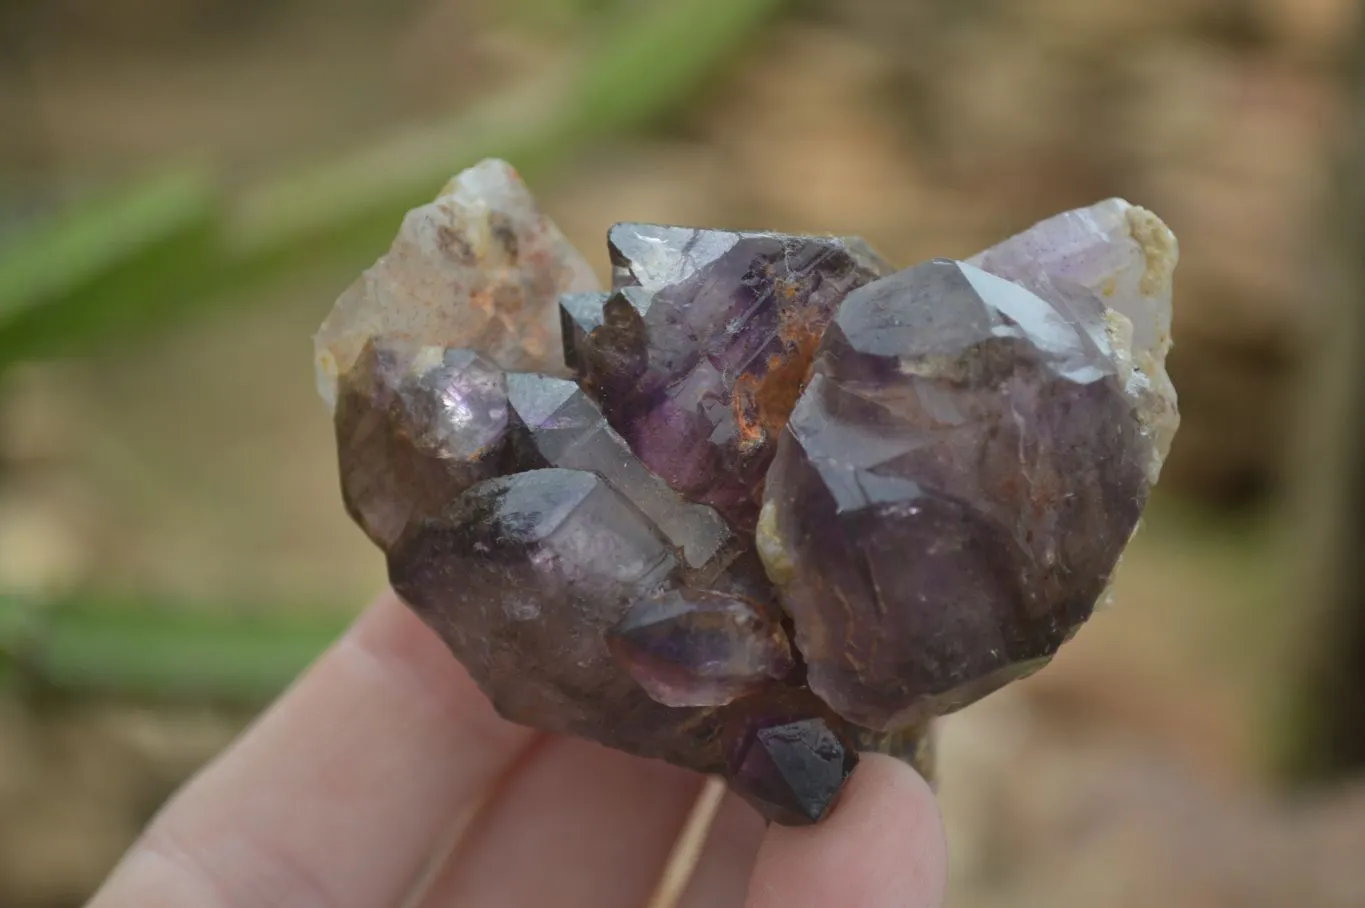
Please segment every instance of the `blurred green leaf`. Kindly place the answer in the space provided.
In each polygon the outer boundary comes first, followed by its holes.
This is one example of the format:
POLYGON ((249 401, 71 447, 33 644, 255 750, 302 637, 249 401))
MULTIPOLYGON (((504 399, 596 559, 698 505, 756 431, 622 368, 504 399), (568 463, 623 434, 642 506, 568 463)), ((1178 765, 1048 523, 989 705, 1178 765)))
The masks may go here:
POLYGON ((74 599, 42 605, 16 597, 0 597, 0 671, 67 693, 89 692, 164 700, 194 699, 255 705, 276 695, 344 630, 346 619, 333 612, 289 609, 246 611, 127 600, 74 599))
POLYGON ((603 42, 586 50, 578 66, 548 74, 446 122, 415 129, 329 163, 317 164, 222 201, 210 181, 199 175, 170 176, 82 206, 0 250, 0 369, 17 359, 68 352, 85 343, 102 342, 225 299, 247 297, 284 274, 326 263, 371 261, 388 243, 405 211, 431 198, 449 176, 485 157, 502 157, 538 179, 576 152, 607 135, 644 126, 683 103, 723 63, 750 42, 753 32, 773 19, 784 0, 661 0, 621 14, 603 42))
POLYGON ((642 127, 687 101, 724 62, 755 42, 755 33, 772 24, 787 0, 691 0, 687 2, 665 2, 652 6, 647 14, 624 18, 589 62, 573 92, 575 106, 572 117, 573 130, 586 138, 600 132, 642 127))
POLYGON ((590 143, 611 134, 644 126, 684 102, 714 69, 741 48, 757 26, 770 21, 786 0, 665 0, 621 19, 599 46, 588 49, 585 64, 567 71, 554 71, 473 108, 450 121, 411 130, 330 163, 316 165, 245 194, 229 213, 228 239, 237 251, 253 260, 308 257, 309 248, 335 260, 360 244, 371 258, 382 250, 406 211, 429 200, 450 176, 488 156, 510 160, 524 175, 541 175, 590 143))
POLYGON ((0 248, 0 367, 20 356, 44 355, 91 338, 104 338, 118 325, 156 319, 167 305, 189 297, 195 276, 203 273, 211 253, 214 224, 220 208, 214 185, 201 174, 169 174, 86 202, 16 236, 0 248))

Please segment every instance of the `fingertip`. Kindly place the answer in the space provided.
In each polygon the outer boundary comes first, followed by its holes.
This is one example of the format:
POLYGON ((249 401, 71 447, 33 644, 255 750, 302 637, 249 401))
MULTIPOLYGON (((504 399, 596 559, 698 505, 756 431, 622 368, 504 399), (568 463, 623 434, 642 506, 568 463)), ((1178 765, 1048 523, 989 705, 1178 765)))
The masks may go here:
POLYGON ((943 903, 947 871, 947 848, 940 813, 932 791, 920 775, 903 762, 881 755, 866 755, 852 776, 833 811, 816 826, 800 828, 772 826, 764 839, 750 886, 748 908, 795 908, 836 904, 859 908, 901 907, 935 908, 943 903))

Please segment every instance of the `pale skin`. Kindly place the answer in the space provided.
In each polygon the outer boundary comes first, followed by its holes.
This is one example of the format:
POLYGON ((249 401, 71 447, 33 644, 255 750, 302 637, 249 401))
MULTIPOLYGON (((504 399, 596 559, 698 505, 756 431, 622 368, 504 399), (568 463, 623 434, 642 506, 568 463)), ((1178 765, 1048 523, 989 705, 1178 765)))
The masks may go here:
MULTIPOLYGON (((435 636, 390 594, 382 597, 238 741, 172 798, 94 897, 87 908, 518 908, 542 905, 641 908, 647 903, 703 780, 692 773, 583 742, 534 732, 502 720, 435 636)), ((834 811, 813 828, 767 827, 745 803, 727 795, 679 908, 937 908, 943 904, 947 852, 937 808, 928 786, 912 769, 890 758, 870 756, 859 765, 834 811)))

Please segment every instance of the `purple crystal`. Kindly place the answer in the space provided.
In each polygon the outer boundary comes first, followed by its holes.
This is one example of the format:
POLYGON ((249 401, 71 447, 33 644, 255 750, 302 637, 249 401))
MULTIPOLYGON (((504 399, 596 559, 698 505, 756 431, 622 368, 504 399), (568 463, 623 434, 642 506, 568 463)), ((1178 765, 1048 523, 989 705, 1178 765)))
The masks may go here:
POLYGON ((716 562, 733 533, 712 508, 687 502, 641 464, 620 436, 610 428, 596 404, 571 381, 536 374, 512 373, 507 378, 508 397, 519 439, 517 461, 522 468, 549 466, 596 472, 644 513, 683 555, 687 564, 709 579, 724 565, 716 562))
POLYGON ((387 550, 411 521, 455 499, 472 485, 502 472, 502 450, 508 427, 507 390, 502 372, 471 351, 421 347, 389 339, 374 339, 365 346, 355 364, 340 382, 335 421, 343 498, 348 512, 377 545, 387 550))
POLYGON ((695 762, 696 743, 683 721, 689 714, 656 703, 623 671, 606 646, 606 635, 633 602, 674 582, 678 567, 674 552, 641 513, 595 474, 551 468, 490 480, 473 487, 443 512, 414 524, 388 553, 389 578, 395 590, 447 643, 504 717, 543 729, 578 734, 642 754, 695 762))
POLYGON ((606 640, 636 603, 677 586, 680 569, 675 552, 641 513, 594 473, 546 468, 488 480, 473 487, 447 508, 412 524, 388 553, 389 578, 396 592, 440 635, 505 718, 545 730, 579 735, 643 756, 660 757, 701 772, 720 773, 727 767, 728 729, 740 729, 757 710, 804 718, 828 712, 808 691, 778 686, 761 698, 747 697, 718 708, 674 708, 655 701, 613 655, 606 640))
POLYGON ((827 813, 857 762, 857 752, 833 732, 823 719, 811 718, 802 720, 758 727, 752 730, 738 753, 729 777, 732 788, 768 818, 787 825, 804 825, 817 822, 827 813))
POLYGON ((636 602, 609 634, 609 647, 640 685, 657 701, 669 706, 721 706, 789 675, 794 665, 788 642, 779 622, 752 601, 725 594, 681 588, 659 593, 636 602))
POLYGON ((757 493, 780 431, 797 397, 813 353, 833 312, 848 292, 890 270, 860 241, 619 223, 609 234, 615 293, 606 298, 578 294, 560 303, 567 359, 644 464, 686 497, 713 506, 741 528, 752 528, 757 514, 757 493))
POLYGON ((1139 431, 1109 351, 1082 324, 1104 310, 1098 300, 1072 299, 1073 310, 1052 305, 1020 287, 962 263, 937 260, 879 281, 849 295, 824 340, 812 379, 790 420, 768 479, 760 542, 794 625, 812 690, 843 716, 868 728, 893 729, 954 709, 1039 666, 1088 617, 1133 530, 1146 498, 1149 443, 1139 431))
POLYGON ((343 295, 315 338, 319 388, 334 412, 344 498, 352 516, 387 554, 392 585, 439 634, 506 717, 728 778, 735 790, 777 822, 812 823, 826 813, 862 750, 891 754, 932 773, 931 720, 1041 666, 1090 614, 1128 540, 1178 424, 1175 393, 1165 372, 1176 239, 1152 213, 1115 199, 1046 220, 965 263, 936 260, 897 274, 860 240, 626 224, 611 229, 612 291, 604 293, 507 164, 486 161, 455 178, 436 202, 411 212, 389 253, 343 295), (545 355, 553 339, 555 299, 566 364, 580 382, 565 381, 545 355))

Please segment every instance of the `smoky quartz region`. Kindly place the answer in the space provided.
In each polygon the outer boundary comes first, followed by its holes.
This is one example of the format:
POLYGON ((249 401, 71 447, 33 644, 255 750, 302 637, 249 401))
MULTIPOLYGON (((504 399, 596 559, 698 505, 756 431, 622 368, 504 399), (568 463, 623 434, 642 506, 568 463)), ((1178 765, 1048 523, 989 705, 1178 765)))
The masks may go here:
POLYGON ((726 777, 733 789, 774 822, 816 823, 832 809, 861 752, 890 753, 930 773, 930 722, 1042 667, 1102 601, 1179 425, 1175 393, 1165 372, 1176 239, 1154 214, 1116 199, 1055 216, 965 261, 932 259, 899 271, 860 239, 622 223, 607 232, 611 282, 604 288, 508 165, 488 160, 455 177, 435 201, 408 214, 390 251, 345 292, 315 338, 319 390, 333 412, 345 509, 386 557, 392 587, 443 640, 506 719, 726 777))

